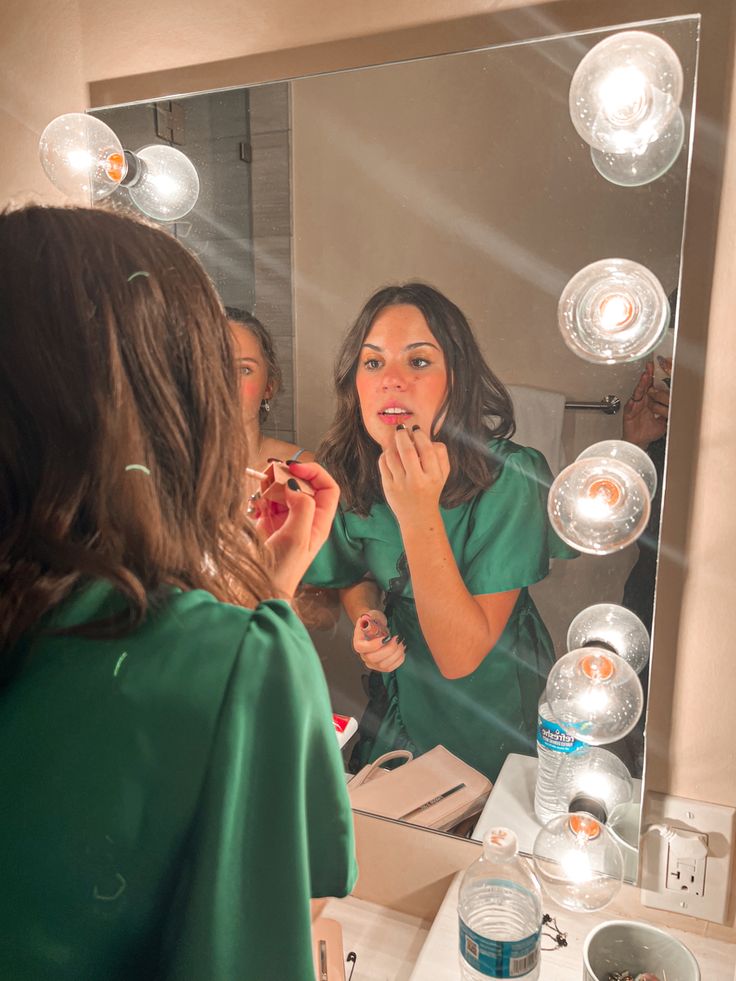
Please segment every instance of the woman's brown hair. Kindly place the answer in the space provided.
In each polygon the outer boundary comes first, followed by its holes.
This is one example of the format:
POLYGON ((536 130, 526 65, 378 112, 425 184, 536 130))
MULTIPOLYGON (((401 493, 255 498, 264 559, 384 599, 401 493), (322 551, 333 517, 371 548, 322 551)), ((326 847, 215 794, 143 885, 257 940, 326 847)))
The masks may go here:
POLYGON ((512 436, 515 428, 512 403, 508 392, 486 363, 468 322, 461 310, 438 290, 426 284, 415 282, 409 284, 388 286, 376 292, 367 302, 347 334, 336 359, 334 379, 337 403, 335 417, 317 452, 317 458, 333 476, 341 487, 341 507, 366 516, 373 504, 384 499, 377 465, 381 449, 369 435, 363 423, 355 381, 358 364, 364 342, 377 317, 389 306, 410 305, 420 310, 444 354, 448 376, 448 392, 434 419, 432 437, 447 444, 451 470, 441 496, 442 507, 450 508, 466 501, 493 483, 500 467, 487 446, 491 438, 512 436), (434 430, 444 414, 440 429, 434 430))
POLYGON ((197 261, 168 233, 119 214, 91 209, 30 207, 0 214, 0 650, 7 652, 76 588, 93 579, 108 580, 128 602, 125 616, 79 629, 85 635, 132 630, 172 588, 207 590, 220 600, 249 605, 274 592, 250 523, 243 521, 242 480, 246 460, 230 334, 225 314, 210 281, 197 261))

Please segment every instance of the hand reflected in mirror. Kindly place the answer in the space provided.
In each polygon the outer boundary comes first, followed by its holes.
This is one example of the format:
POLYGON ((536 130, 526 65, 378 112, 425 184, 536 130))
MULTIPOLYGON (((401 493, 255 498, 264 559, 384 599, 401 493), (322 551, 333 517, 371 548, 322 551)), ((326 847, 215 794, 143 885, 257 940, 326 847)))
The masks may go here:
MULTIPOLYGON (((623 416, 623 438, 645 450, 653 442, 663 437, 667 429, 670 390, 665 387, 654 386, 654 364, 651 360, 646 365, 632 394, 625 406, 623 416)), ((663 359, 663 362, 668 363, 671 371, 671 359, 663 359)))
POLYGON ((424 522, 426 517, 437 513, 442 492, 450 472, 450 464, 446 445, 440 441, 432 442, 416 423, 410 430, 400 423, 396 428, 394 441, 390 443, 379 458, 379 469, 383 491, 387 502, 402 527, 408 522, 424 522))
POLYGON ((376 671, 385 672, 394 671, 403 664, 406 653, 405 645, 398 636, 391 636, 385 614, 378 609, 369 609, 359 615, 356 621, 353 637, 353 648, 368 669, 376 671))

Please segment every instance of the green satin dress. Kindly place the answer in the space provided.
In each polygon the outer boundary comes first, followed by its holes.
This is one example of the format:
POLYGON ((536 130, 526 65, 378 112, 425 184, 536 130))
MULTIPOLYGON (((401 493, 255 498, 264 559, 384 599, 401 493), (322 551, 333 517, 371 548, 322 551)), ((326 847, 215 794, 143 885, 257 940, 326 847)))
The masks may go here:
POLYGON ((501 638, 472 674, 452 681, 441 676, 420 628, 398 522, 385 502, 374 505, 367 517, 339 511, 329 539, 306 574, 308 584, 344 589, 370 573, 387 595, 391 632, 405 638, 406 660, 395 672, 382 675, 388 694, 388 707, 373 745, 365 745, 362 763, 400 746, 422 754, 439 743, 494 780, 509 752, 534 755, 538 702, 554 659, 553 642, 526 587, 547 577, 551 558, 571 558, 578 554, 559 539, 548 522, 546 503, 552 477, 542 453, 501 439, 490 442, 489 451, 501 466, 495 483, 466 503, 441 511, 447 535, 463 581, 471 594, 482 595, 520 589, 520 594, 501 638))
MULTIPOLYGON (((356 878, 351 813, 322 669, 306 632, 285 602, 268 600, 251 611, 217 602, 207 592, 176 593, 159 613, 126 638, 105 641, 44 635, 34 642, 14 680, 0 692, 0 978, 18 981, 313 981, 309 897, 346 895, 356 878)), ((109 586, 96 584, 78 592, 57 611, 52 625, 85 623, 111 612, 116 602, 109 586)))

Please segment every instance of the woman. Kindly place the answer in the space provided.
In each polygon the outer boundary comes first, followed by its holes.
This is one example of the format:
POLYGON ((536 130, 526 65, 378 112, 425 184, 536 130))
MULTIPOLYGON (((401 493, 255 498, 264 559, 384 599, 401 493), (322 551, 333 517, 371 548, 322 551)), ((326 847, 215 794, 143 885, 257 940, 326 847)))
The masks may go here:
POLYGON ((241 521, 245 460, 235 367, 226 317, 202 268, 169 234, 118 215, 92 210, 33 207, 0 215, 0 779, 4 794, 0 818, 0 975, 18 981, 151 978, 184 981, 280 978, 312 980, 309 897, 346 894, 354 879, 351 819, 323 675, 313 647, 287 602, 327 534, 339 493, 333 481, 314 463, 292 465, 293 474, 311 483, 315 497, 287 488, 288 510, 262 548, 251 523, 241 521))
POLYGON ((363 745, 360 763, 399 745, 421 753, 440 743, 494 780, 508 752, 533 754, 538 700, 554 657, 551 641, 526 587, 548 575, 550 558, 575 555, 553 534, 546 517, 546 498, 551 475, 542 454, 512 443, 513 409, 507 392, 485 363, 464 314, 431 286, 414 283, 381 289, 368 302, 344 341, 336 366, 337 413, 317 455, 341 486, 341 506, 329 539, 307 574, 307 582, 340 588, 345 609, 355 624, 354 647, 368 668, 382 672, 389 703, 373 745, 363 745), (367 639, 359 625, 365 615, 389 626, 389 637, 367 639), (381 611, 381 591, 387 595, 385 611, 381 611))
MULTIPOLYGON (((248 443, 251 469, 264 471, 270 459, 310 461, 314 460, 314 454, 292 443, 265 435, 262 430, 269 417, 271 402, 281 387, 282 375, 270 333, 259 320, 250 314, 236 307, 225 307, 235 347, 235 355, 239 381, 242 416, 248 443)), ((246 485, 250 494, 258 490, 258 481, 251 477, 246 477, 246 485)))
MULTIPOLYGON (((261 428, 268 419, 271 401, 281 386, 282 375, 270 333, 257 318, 238 308, 229 306, 225 308, 234 344, 236 365, 239 381, 241 411, 249 452, 251 470, 263 472, 271 460, 310 462, 314 460, 314 454, 292 443, 264 435, 261 428)), ((293 605, 303 623, 310 629, 328 630, 334 628, 339 617, 340 604, 336 591, 305 587, 301 587, 295 597, 293 605)), ((250 502, 248 512, 251 517, 257 516, 260 479, 251 474, 245 474, 244 482, 250 502)))

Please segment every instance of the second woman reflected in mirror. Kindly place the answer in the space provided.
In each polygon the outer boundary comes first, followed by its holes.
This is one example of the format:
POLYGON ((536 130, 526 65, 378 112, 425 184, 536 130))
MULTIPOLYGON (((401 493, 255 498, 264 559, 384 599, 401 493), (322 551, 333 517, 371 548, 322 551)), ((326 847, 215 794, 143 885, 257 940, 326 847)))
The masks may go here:
POLYGON ((381 289, 369 299, 342 343, 335 374, 337 413, 317 455, 341 487, 341 504, 329 539, 306 575, 309 584, 339 589, 343 605, 354 627, 353 647, 371 673, 371 697, 351 766, 352 770, 394 748, 408 748, 418 755, 440 744, 494 780, 509 752, 534 755, 538 701, 554 658, 553 643, 527 588, 547 576, 552 558, 571 558, 576 554, 555 535, 547 520, 546 501, 552 474, 541 452, 512 442, 514 424, 511 397, 485 361, 468 322, 459 307, 433 287, 418 282, 381 289), (376 629, 363 631, 367 616, 376 629))

